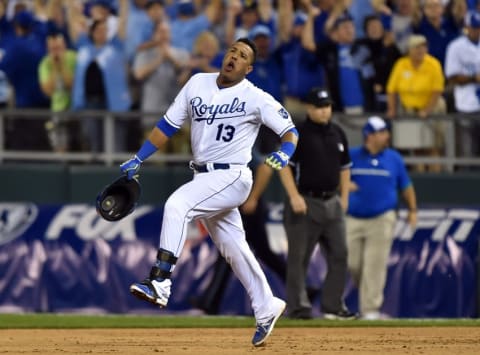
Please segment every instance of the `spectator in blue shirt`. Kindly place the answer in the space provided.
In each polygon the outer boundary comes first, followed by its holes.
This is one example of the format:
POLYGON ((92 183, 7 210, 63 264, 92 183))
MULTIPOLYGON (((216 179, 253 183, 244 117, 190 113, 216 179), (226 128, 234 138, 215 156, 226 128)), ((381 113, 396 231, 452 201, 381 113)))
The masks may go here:
POLYGON ((283 104, 296 123, 304 120, 306 116, 306 112, 304 102, 308 93, 312 87, 323 87, 325 83, 324 80, 323 68, 315 54, 303 48, 301 41, 301 34, 305 27, 307 16, 304 12, 294 12, 294 4, 293 0, 286 0, 279 3, 278 13, 279 23, 279 30, 278 37, 280 41, 279 50, 282 60, 282 69, 285 80, 285 96, 283 104))
POLYGON ((355 26, 355 30, 358 36, 362 37, 366 36, 365 30, 364 23, 366 17, 374 14, 374 10, 371 3, 371 0, 355 0, 350 3, 348 11, 353 15, 355 26))
POLYGON ((359 311, 363 318, 371 320, 381 318, 380 310, 383 303, 383 292, 386 280, 388 259, 394 235, 394 228, 396 221, 396 210, 398 203, 398 193, 400 192, 409 207, 408 221, 411 226, 415 226, 417 218, 417 208, 415 191, 402 158, 398 152, 388 147, 390 136, 387 123, 380 117, 374 116, 369 118, 363 129, 364 145, 350 149, 350 156, 352 161, 351 174, 351 183, 346 222, 347 233, 348 267, 354 282, 359 290, 359 311))
MULTIPOLYGON (((247 75, 247 79, 255 85, 273 96, 278 102, 283 103, 284 95, 284 79, 282 69, 282 59, 278 50, 273 50, 271 32, 270 28, 264 25, 257 25, 249 32, 249 37, 255 44, 257 48, 257 58, 252 71, 247 75)), ((273 133, 269 128, 262 126, 259 131, 260 141, 259 149, 264 152, 265 146, 273 146, 279 143, 278 136, 273 133)))
POLYGON ((177 3, 177 17, 171 21, 172 45, 178 48, 183 48, 191 52, 196 38, 202 32, 209 29, 215 22, 220 12, 222 4, 222 0, 214 0, 210 1, 206 8, 198 13, 192 0, 179 0, 177 3))
POLYGON ((130 0, 129 5, 129 13, 126 30, 126 37, 125 50, 128 58, 131 62, 142 44, 150 40, 154 31, 155 24, 149 16, 147 10, 149 7, 158 6, 163 10, 163 3, 160 1, 134 0, 130 0))
POLYGON ((48 99, 41 91, 37 78, 37 69, 40 61, 46 53, 46 27, 39 23, 29 11, 21 11, 14 16, 13 20, 13 24, 15 35, 9 44, 4 56, 0 62, 0 69, 6 73, 15 91, 15 106, 19 108, 39 108, 48 107, 49 103, 48 99))
MULTIPOLYGON (((4 72, 13 88, 16 108, 49 108, 49 100, 41 90, 37 74, 38 66, 46 52, 46 27, 37 21, 31 12, 25 10, 16 13, 12 21, 14 32, 13 36, 3 43, 4 55, 0 61, 0 71, 4 72)), ((7 125, 6 146, 11 149, 32 150, 48 150, 50 147, 44 127, 46 120, 34 119, 23 117, 16 117, 7 125)))
POLYGON ((445 59, 446 49, 449 43, 454 39, 461 34, 462 27, 457 25, 458 21, 452 16, 446 16, 445 7, 441 0, 425 0, 422 7, 423 13, 419 24, 414 29, 415 33, 422 34, 427 38, 429 53, 440 61, 443 68, 445 59))
POLYGON ((278 51, 272 50, 271 35, 271 30, 266 25, 256 25, 249 34, 249 38, 256 44, 258 50, 256 63, 252 71, 247 75, 247 79, 251 81, 255 85, 272 95, 276 100, 282 103, 284 94, 282 88, 284 80, 281 67, 281 58, 278 51))
MULTIPOLYGON (((467 3, 468 10, 475 10, 480 11, 480 1, 476 0, 466 0, 466 5, 467 3)), ((455 0, 454 0, 450 2, 455 2, 455 0)))
MULTIPOLYGON (((127 78, 127 58, 124 50, 128 5, 127 0, 120 0, 120 13, 118 31, 109 41, 108 36, 108 23, 104 20, 98 20, 93 22, 87 32, 75 27, 78 21, 72 8, 71 2, 67 2, 71 37, 77 48, 77 60, 72 97, 72 106, 74 110, 107 110, 117 112, 129 111, 131 104, 131 100, 127 78)), ((103 148, 103 138, 101 122, 92 118, 82 121, 84 132, 88 140, 88 148, 94 152, 100 152, 103 148)), ((126 151, 127 138, 126 121, 117 121, 115 127, 115 151, 126 151)))

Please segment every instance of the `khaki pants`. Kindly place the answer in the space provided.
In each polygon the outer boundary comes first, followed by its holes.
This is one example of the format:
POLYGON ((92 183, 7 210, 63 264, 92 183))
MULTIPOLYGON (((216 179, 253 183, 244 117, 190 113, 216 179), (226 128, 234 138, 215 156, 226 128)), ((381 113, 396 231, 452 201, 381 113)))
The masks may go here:
POLYGON ((379 312, 383 302, 383 294, 386 281, 387 266, 394 235, 393 235, 396 219, 396 215, 395 211, 390 211, 373 218, 357 218, 350 216, 346 217, 347 242, 348 258, 348 267, 354 282, 358 288, 359 292, 359 309, 362 315, 371 312, 379 312))
MULTIPOLYGON (((418 117, 418 121, 401 122, 395 122, 393 128, 394 137, 393 142, 395 147, 404 153, 404 149, 408 149, 413 156, 424 155, 432 157, 438 157, 442 155, 445 147, 445 142, 446 128, 445 122, 437 120, 427 121, 418 117)), ((414 166, 414 171, 421 172, 428 170, 432 172, 439 172, 443 169, 440 164, 430 164, 426 166, 422 164, 418 164, 414 166)), ((446 114, 446 103, 444 98, 440 96, 431 114, 434 115, 446 114)), ((416 110, 410 108, 400 107, 399 113, 402 115, 408 115, 417 116, 416 110)))
MULTIPOLYGON (((434 148, 440 150, 444 149, 445 141, 445 128, 444 122, 436 120, 427 122, 420 118, 418 118, 417 128, 419 131, 423 130, 427 132, 431 135, 431 138, 422 140, 425 145, 425 140, 431 142, 431 145, 427 146, 421 146, 421 148, 434 148)), ((431 113, 431 115, 439 115, 446 114, 447 111, 445 99, 441 96, 437 99, 437 103, 431 113)), ((401 115, 408 115, 417 116, 416 110, 411 108, 407 108, 400 104, 399 113, 401 115)), ((408 122, 411 124, 416 122, 408 122)))

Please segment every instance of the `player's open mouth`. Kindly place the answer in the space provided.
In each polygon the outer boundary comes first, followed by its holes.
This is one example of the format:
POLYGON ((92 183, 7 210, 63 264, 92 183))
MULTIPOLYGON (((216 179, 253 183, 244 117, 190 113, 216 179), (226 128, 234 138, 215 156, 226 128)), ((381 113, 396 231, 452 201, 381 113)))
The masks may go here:
POLYGON ((228 71, 232 71, 234 69, 234 65, 233 61, 231 61, 227 63, 225 67, 225 70, 228 71))

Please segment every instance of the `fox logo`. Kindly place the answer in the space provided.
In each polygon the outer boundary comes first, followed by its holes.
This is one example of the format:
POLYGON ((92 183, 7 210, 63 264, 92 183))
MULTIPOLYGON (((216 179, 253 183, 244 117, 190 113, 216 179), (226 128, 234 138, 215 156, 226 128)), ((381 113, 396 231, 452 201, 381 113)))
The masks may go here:
POLYGON ((28 203, 0 203, 0 245, 5 244, 18 237, 24 233, 34 222, 38 214, 38 209, 34 204, 28 203))

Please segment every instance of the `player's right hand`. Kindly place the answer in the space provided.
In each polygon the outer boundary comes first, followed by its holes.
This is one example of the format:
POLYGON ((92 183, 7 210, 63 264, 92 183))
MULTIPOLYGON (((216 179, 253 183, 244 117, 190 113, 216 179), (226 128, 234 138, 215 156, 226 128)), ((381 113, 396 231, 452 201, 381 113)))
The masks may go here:
POLYGON ((120 165, 120 169, 122 173, 124 173, 127 177, 127 179, 131 180, 138 172, 141 166, 142 161, 135 155, 134 157, 126 161, 120 165))

